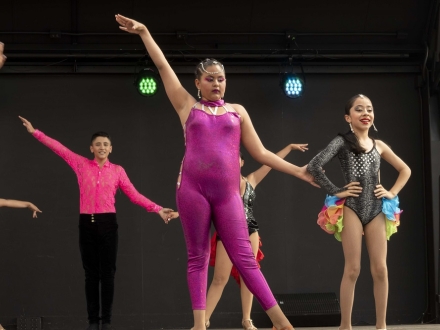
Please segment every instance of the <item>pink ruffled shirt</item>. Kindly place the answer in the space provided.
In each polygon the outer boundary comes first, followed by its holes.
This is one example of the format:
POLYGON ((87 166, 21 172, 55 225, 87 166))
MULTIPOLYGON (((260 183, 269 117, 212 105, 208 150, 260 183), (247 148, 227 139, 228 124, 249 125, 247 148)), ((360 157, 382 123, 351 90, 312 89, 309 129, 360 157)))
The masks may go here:
POLYGON ((159 212, 162 208, 138 192, 130 181, 125 171, 121 166, 113 164, 108 161, 100 168, 99 164, 94 160, 90 160, 75 153, 68 149, 57 141, 47 136, 39 130, 35 130, 33 136, 39 141, 48 147, 67 162, 67 163, 77 175, 80 194, 80 214, 110 213, 115 213, 115 193, 119 187, 124 192, 132 202, 139 205, 144 208, 149 212, 159 212))

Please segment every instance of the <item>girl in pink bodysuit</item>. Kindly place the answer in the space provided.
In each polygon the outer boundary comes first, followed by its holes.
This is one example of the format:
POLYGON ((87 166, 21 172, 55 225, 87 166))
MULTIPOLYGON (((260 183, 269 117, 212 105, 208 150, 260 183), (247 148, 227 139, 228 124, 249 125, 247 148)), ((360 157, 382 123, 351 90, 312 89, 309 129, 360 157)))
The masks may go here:
POLYGON ((80 197, 79 239, 81 256, 85 273, 85 286, 89 324, 87 330, 99 330, 99 321, 102 320, 102 330, 112 330, 111 322, 114 285, 114 277, 116 269, 116 260, 118 245, 118 227, 116 219, 115 200, 116 191, 119 187, 129 198, 132 202, 141 206, 149 212, 158 213, 166 223, 173 217, 171 209, 161 207, 139 193, 130 181, 125 171, 121 166, 110 163, 108 157, 112 150, 110 135, 104 132, 99 132, 92 135, 90 150, 94 155, 93 161, 71 151, 57 141, 47 136, 42 132, 33 128, 32 124, 23 117, 19 117, 28 131, 39 141, 48 147, 67 162, 77 176, 79 185, 80 197), (100 283, 101 285, 101 318, 99 317, 100 305, 100 283))
POLYGON ((177 201, 187 247, 188 257, 187 275, 194 316, 194 330, 206 330, 205 321, 207 274, 210 246, 209 233, 211 218, 233 264, 237 268, 249 290, 253 293, 271 319, 275 329, 289 330, 293 328, 277 304, 256 262, 251 248, 245 215, 239 189, 240 178, 239 155, 240 140, 254 159, 271 167, 298 177, 313 184, 313 178, 306 171, 306 167, 300 168, 283 160, 264 148, 255 131, 246 110, 240 104, 226 104, 223 100, 226 84, 226 80, 223 65, 214 60, 206 60, 197 65, 195 83, 199 93, 199 102, 184 89, 162 52, 151 36, 145 25, 120 15, 115 15, 121 30, 140 35, 152 60, 158 69, 164 84, 167 95, 178 114, 185 133, 186 149, 177 188, 177 201))

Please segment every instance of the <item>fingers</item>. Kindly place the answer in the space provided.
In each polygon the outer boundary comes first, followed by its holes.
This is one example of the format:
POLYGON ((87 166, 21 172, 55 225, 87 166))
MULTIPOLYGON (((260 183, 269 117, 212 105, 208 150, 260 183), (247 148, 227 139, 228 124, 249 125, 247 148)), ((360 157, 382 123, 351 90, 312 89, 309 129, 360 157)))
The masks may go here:
POLYGON ((37 218, 37 211, 33 211, 33 218, 37 218))
POLYGON ((129 18, 119 14, 118 14, 114 16, 117 18, 115 19, 118 19, 122 21, 128 21, 129 19, 129 18))
POLYGON ((355 197, 359 197, 360 193, 362 193, 362 187, 361 187, 359 182, 351 182, 345 186, 343 187, 346 189, 344 194, 346 197, 350 196, 355 197))

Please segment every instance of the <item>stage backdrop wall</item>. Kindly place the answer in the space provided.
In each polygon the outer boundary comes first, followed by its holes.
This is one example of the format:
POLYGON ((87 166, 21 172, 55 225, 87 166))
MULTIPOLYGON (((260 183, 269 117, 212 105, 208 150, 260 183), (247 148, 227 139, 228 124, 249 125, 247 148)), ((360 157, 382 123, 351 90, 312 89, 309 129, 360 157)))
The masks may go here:
MULTIPOLYGON (((36 220, 28 210, 0 209, 0 322, 5 325, 12 324, 19 315, 44 316, 46 329, 68 329, 86 322, 84 276, 78 249, 78 221, 79 201, 76 177, 66 163, 26 132, 17 115, 25 116, 37 128, 79 154, 90 157, 89 138, 97 130, 109 131, 113 138, 112 162, 123 166, 139 191, 163 206, 175 208, 175 182, 184 150, 182 127, 163 89, 154 98, 143 98, 134 90, 132 75, 23 75, 1 75, 0 83, 0 197, 32 201, 44 211, 36 220)), ((252 75, 230 74, 225 100, 245 105, 264 144, 271 151, 278 151, 289 143, 309 143, 309 152, 292 152, 286 159, 303 166, 338 133, 347 131, 343 109, 347 99, 358 92, 368 95, 373 101, 379 135, 412 169, 412 178, 401 193, 402 225, 389 243, 388 260, 390 284, 388 323, 416 323, 426 308, 426 272, 424 220, 421 216, 423 203, 420 115, 418 94, 414 87, 414 76, 407 74, 308 74, 305 95, 292 101, 281 94, 278 75, 252 75)), ((113 323, 126 329, 191 328, 191 307, 186 282, 186 252, 180 220, 174 220, 166 226, 157 214, 148 213, 118 192, 116 196, 120 236, 113 323)), ((326 192, 285 174, 273 171, 257 188, 256 218, 259 222, 265 258, 262 262, 262 269, 274 293, 338 292, 343 270, 342 245, 316 225, 316 217, 322 206, 326 192)), ((357 283, 353 318, 355 324, 375 324, 374 303, 368 256, 364 245, 361 275, 357 283)), ((236 328, 241 323, 239 289, 231 280, 211 321, 213 325, 225 315, 236 328)), ((380 176, 385 187, 390 188, 398 173, 384 162, 380 176)), ((342 185, 342 176, 335 158, 324 170, 337 185, 342 185)), ((182 82, 189 91, 196 95, 192 75, 181 75, 182 82)), ((245 175, 259 167, 250 157, 246 157, 245 175)), ((255 302, 254 313, 262 312, 255 302)))

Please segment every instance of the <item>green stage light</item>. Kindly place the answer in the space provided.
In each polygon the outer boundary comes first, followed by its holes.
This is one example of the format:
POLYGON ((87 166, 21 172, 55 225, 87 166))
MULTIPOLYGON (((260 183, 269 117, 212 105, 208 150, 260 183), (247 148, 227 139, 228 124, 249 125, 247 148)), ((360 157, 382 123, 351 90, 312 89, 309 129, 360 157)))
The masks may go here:
POLYGON ((153 96, 157 93, 159 86, 159 82, 158 78, 156 74, 152 69, 146 68, 145 68, 138 73, 137 78, 135 82, 136 87, 138 91, 142 96, 146 96, 148 97, 153 96))
POLYGON ((296 98, 300 97, 303 93, 304 89, 304 81, 296 75, 291 73, 287 73, 285 74, 284 74, 281 80, 281 86, 285 95, 290 98, 296 98))

